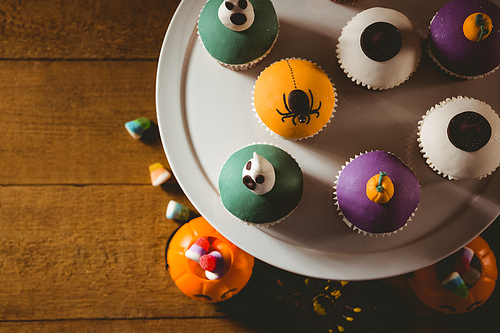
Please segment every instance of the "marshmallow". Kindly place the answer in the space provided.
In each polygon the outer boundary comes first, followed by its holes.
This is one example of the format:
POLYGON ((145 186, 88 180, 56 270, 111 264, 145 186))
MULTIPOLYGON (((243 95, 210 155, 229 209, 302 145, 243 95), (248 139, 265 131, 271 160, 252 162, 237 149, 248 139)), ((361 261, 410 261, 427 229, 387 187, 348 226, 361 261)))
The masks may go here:
POLYGON ((193 243, 185 253, 185 256, 190 259, 198 263, 199 263, 201 257, 205 256, 206 255, 208 250, 209 250, 210 244, 206 238, 200 237, 193 243))
POLYGON ((476 284, 479 280, 481 276, 481 272, 473 267, 471 267, 468 272, 461 274, 462 279, 463 279, 466 284, 472 285, 476 284))
POLYGON ((200 258, 206 255, 206 251, 201 247, 195 244, 194 244, 185 252, 185 256, 190 259, 196 262, 199 262, 200 258))
POLYGON ((213 280, 220 278, 223 274, 224 270, 224 260, 220 252, 216 251, 213 251, 208 254, 201 257, 199 262, 201 268, 205 270, 205 274, 208 279, 213 280))

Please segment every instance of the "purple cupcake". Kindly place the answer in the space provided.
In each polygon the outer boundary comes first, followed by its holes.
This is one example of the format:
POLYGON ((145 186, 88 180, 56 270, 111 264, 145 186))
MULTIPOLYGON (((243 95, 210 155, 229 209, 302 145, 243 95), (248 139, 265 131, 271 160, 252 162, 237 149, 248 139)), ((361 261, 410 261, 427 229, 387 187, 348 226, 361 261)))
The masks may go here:
POLYGON ((420 185, 416 176, 399 158, 392 154, 384 151, 370 151, 356 156, 346 163, 340 172, 335 183, 335 203, 340 214, 347 225, 360 233, 372 235, 389 235, 403 229, 413 216, 420 202, 420 185))
POLYGON ((453 77, 472 79, 480 78, 495 71, 500 65, 500 7, 488 0, 454 0, 442 7, 431 21, 428 35, 429 45, 428 51, 432 59, 440 68, 453 77))

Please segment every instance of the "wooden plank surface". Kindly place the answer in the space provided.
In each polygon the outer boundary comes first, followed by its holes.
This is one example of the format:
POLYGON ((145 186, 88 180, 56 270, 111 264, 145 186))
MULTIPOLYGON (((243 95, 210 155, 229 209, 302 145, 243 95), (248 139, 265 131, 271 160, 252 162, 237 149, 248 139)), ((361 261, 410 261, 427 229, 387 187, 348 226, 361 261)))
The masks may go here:
POLYGON ((2 0, 0 4, 0 58, 9 59, 157 59, 167 27, 180 0, 69 0, 2 0))
POLYGON ((10 323, 0 324, 0 328, 3 333, 26 331, 37 333, 68 332, 78 333, 83 332, 94 332, 98 333, 103 332, 117 333, 130 332, 173 333, 196 332, 216 333, 221 332, 238 332, 257 333, 261 331, 239 321, 230 319, 209 318, 191 319, 164 319, 142 320, 95 320, 89 321, 85 320, 65 321, 10 323))
POLYGON ((176 185, 169 186, 168 191, 150 186, 113 186, 93 185, 89 186, 4 186, 0 188, 2 221, 11 221, 0 225, 0 253, 3 281, 0 285, 0 294, 3 300, 0 304, 0 318, 7 320, 25 320, 48 319, 154 317, 212 316, 216 313, 213 308, 197 302, 183 309, 183 305, 192 303, 179 292, 165 270, 164 251, 167 240, 178 225, 165 217, 165 209, 169 200, 174 200, 192 207, 176 185))
MULTIPOLYGON (((197 302, 183 295, 176 287, 165 269, 164 252, 166 241, 180 223, 165 218, 167 201, 176 200, 195 210, 173 178, 159 188, 150 186, 148 166, 158 161, 169 167, 156 125, 155 96, 155 80, 157 60, 166 29, 180 0, 22 0, 5 0, 0 2, 0 112, 3 124, 0 133, 0 332, 308 332, 314 325, 304 325, 304 313, 297 317, 294 308, 277 297, 276 275, 286 274, 257 260, 250 283, 242 292, 226 302, 215 304, 197 302), (142 116, 153 119, 153 126, 141 140, 133 140, 123 127, 126 122, 142 116)), ((487 332, 496 322, 500 297, 498 288, 487 303, 469 314, 453 316, 443 315, 423 305, 413 293, 404 275, 375 282, 378 288, 387 288, 398 302, 388 307, 398 326, 392 325, 390 332, 487 332)), ((500 222, 496 221, 483 235, 496 253, 500 253, 500 222)), ((380 304, 390 298, 379 294, 378 298, 366 298, 380 304)))
POLYGON ((146 184, 150 182, 148 166, 156 161, 168 166, 162 147, 156 122, 155 99, 155 88, 156 62, 152 61, 1 61, 0 67, 0 112, 5 125, 0 133, 0 154, 4 157, 0 161, 0 184, 146 184), (147 117, 154 123, 141 140, 133 140, 124 127, 125 123, 139 117, 147 117))

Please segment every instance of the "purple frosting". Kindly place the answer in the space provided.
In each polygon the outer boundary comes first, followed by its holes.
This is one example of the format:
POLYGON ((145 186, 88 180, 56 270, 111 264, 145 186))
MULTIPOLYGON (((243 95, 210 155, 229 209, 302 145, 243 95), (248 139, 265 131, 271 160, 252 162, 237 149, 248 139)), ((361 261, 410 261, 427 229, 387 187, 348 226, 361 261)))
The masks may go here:
POLYGON ((342 213, 346 219, 356 227, 364 231, 372 233, 390 233, 404 226, 417 207, 420 201, 420 183, 414 174, 398 157, 383 151, 372 151, 359 156, 352 161, 341 171, 337 183, 337 201, 342 213), (386 172, 394 186, 394 195, 386 204, 378 204, 370 200, 366 194, 366 187, 368 180, 380 172, 386 172))
POLYGON ((500 7, 488 0, 455 0, 442 7, 431 22, 429 34, 429 41, 431 46, 432 52, 441 65, 453 73, 463 76, 474 76, 486 74, 498 67, 500 64, 500 7), (468 40, 463 33, 463 24, 467 17, 477 12, 486 14, 491 18, 493 26, 491 34, 479 43, 468 40))

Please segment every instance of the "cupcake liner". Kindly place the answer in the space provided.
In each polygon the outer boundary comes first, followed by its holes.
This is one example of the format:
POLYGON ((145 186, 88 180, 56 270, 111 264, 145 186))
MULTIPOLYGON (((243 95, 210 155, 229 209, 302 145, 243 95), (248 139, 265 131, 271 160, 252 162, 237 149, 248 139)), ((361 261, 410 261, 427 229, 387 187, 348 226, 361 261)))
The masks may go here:
MULTIPOLYGON (((271 46, 263 55, 256 59, 247 63, 241 64, 228 64, 221 61, 212 56, 205 47, 199 33, 199 28, 196 29, 197 33, 198 39, 206 53, 213 59, 218 62, 222 66, 231 70, 237 71, 241 71, 248 70, 253 68, 269 55, 277 41, 279 34, 279 26, 280 28, 279 17, 278 19, 278 31, 274 40, 271 46)), ((200 11, 197 22, 198 27, 199 19, 202 11, 200 11)))
MULTIPOLYGON (((264 223, 255 223, 243 220, 239 218, 229 211, 223 203, 221 194, 219 196, 220 202, 224 208, 235 220, 248 226, 260 227, 261 228, 271 227, 281 222, 291 215, 297 208, 298 204, 288 213, 284 216, 275 221, 264 223)), ((301 169, 299 164, 297 160, 289 153, 285 150, 277 145, 265 142, 253 142, 242 147, 234 151, 233 154, 229 155, 223 164, 219 172, 219 176, 224 166, 231 156, 236 152, 244 148, 249 147, 255 145, 267 145, 275 147, 280 149, 286 153, 296 162, 300 169, 301 169)))
POLYGON ((327 122, 316 132, 312 135, 298 138, 291 138, 280 135, 276 133, 265 124, 261 119, 256 110, 255 105, 254 99, 255 83, 252 91, 252 106, 255 118, 256 116, 259 123, 272 135, 277 138, 286 140, 291 141, 298 141, 310 138, 316 135, 325 129, 331 121, 335 114, 338 101, 338 95, 337 90, 334 83, 330 77, 323 69, 323 68, 316 63, 312 61, 298 57, 290 57, 281 59, 272 63, 263 70, 260 73, 255 82, 258 80, 264 70, 273 65, 282 61, 293 60, 302 60, 307 61, 313 64, 323 71, 329 80, 332 85, 334 96, 334 103, 332 112, 327 122))
MULTIPOLYGON (((278 220, 272 222, 266 223, 254 223, 246 221, 244 221, 238 218, 230 212, 227 209, 223 204, 224 209, 225 209, 235 220, 248 226, 252 226, 262 228, 268 228, 280 223, 288 217, 295 211, 297 207, 293 208, 293 210, 285 216, 278 220)), ((222 203, 222 199, 219 197, 221 199, 221 203, 222 203)))
MULTIPOLYGON (((421 133, 424 123, 431 113, 432 113, 449 103, 465 99, 476 101, 482 103, 492 110, 491 106, 486 103, 473 98, 466 97, 460 96, 449 98, 436 104, 432 107, 423 115, 421 120, 418 123, 417 141, 421 153, 428 166, 439 175, 450 180, 462 181, 475 180, 479 180, 484 178, 492 174, 498 167, 500 163, 495 166, 494 169, 482 175, 468 179, 455 176, 449 174, 443 170, 437 165, 432 160, 425 151, 421 133)), ((492 137, 495 135, 492 133, 492 137)))
MULTIPOLYGON (((374 233, 363 230, 356 226, 351 223, 344 215, 338 203, 337 192, 337 188, 338 180, 342 171, 346 168, 349 163, 353 161, 360 156, 375 150, 368 151, 362 152, 352 157, 344 164, 336 177, 333 188, 333 196, 334 204, 339 215, 347 226, 362 235, 365 236, 369 235, 371 237, 386 236, 390 236, 397 233, 407 227, 409 222, 411 222, 413 217, 415 216, 415 213, 418 209, 419 203, 417 206, 409 217, 404 225, 391 232, 374 233)), ((411 170, 409 166, 397 156, 387 151, 387 153, 391 154, 396 157, 407 167, 411 170)))
POLYGON ((491 71, 487 73, 474 76, 466 76, 457 74, 451 71, 444 67, 434 55, 432 51, 432 49, 430 41, 429 40, 427 47, 427 52, 433 63, 444 75, 455 79, 473 80, 482 78, 493 73, 500 68, 500 65, 491 71))
POLYGON ((350 3, 348 4, 353 4, 357 2, 359 0, 330 0, 333 2, 343 4, 350 3))
MULTIPOLYGON (((422 56, 422 52, 421 41, 419 46, 418 53, 414 67, 406 74, 400 77, 393 83, 388 84, 384 86, 376 86, 354 76, 345 65, 342 61, 342 45, 341 47, 342 38, 345 37, 346 30, 356 17, 365 12, 365 10, 352 17, 344 26, 341 31, 340 37, 338 38, 338 42, 336 46, 336 51, 338 62, 341 68, 347 76, 352 81, 358 85, 371 90, 384 90, 391 89, 398 86, 407 81, 411 77, 418 67, 420 63, 422 56)), ((390 72, 391 70, 391 60, 401 55, 401 52, 393 58, 384 63, 383 65, 387 65, 387 71, 390 72)), ((413 23, 408 19, 412 26, 413 26, 414 32, 418 37, 420 42, 420 37, 418 36, 418 32, 415 27, 413 23)), ((369 67, 374 61, 366 57, 365 56, 368 65, 365 67, 369 67)), ((367 10, 378 8, 382 8, 380 7, 374 7, 367 10)), ((361 36, 357 36, 358 39, 361 36)), ((380 63, 377 64, 379 67, 380 63)), ((398 13, 405 15, 399 12, 398 13)), ((363 52, 362 50, 359 52, 363 52)))

